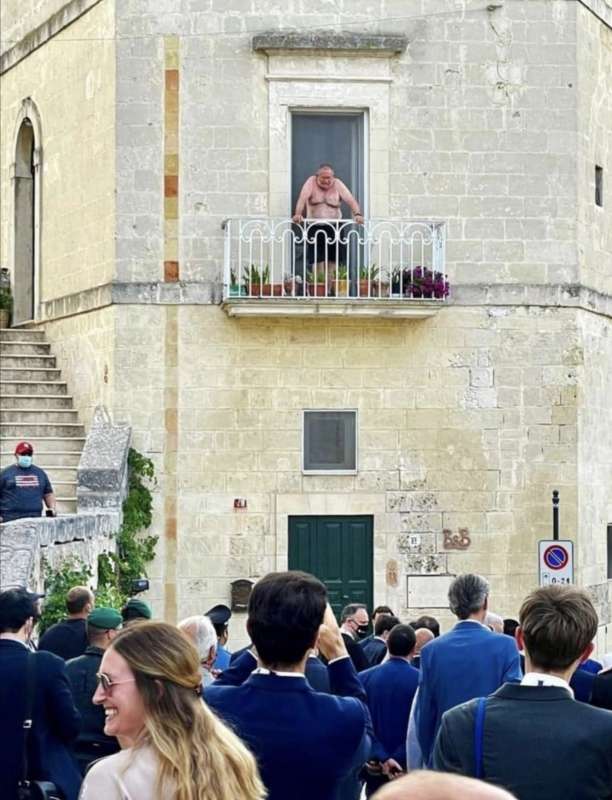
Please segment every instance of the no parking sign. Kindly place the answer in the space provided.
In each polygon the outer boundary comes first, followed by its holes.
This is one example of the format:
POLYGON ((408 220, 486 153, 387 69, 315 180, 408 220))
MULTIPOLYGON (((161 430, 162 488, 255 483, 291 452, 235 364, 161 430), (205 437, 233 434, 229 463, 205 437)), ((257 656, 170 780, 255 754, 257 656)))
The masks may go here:
POLYGON ((569 585, 574 583, 573 554, 573 542, 569 540, 539 540, 539 582, 541 586, 553 584, 569 585))

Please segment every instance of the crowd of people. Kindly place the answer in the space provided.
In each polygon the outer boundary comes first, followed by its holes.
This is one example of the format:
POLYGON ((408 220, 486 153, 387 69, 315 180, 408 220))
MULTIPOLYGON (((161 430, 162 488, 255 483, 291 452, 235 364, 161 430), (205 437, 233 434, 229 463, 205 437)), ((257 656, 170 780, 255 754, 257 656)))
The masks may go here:
POLYGON ((472 573, 456 577, 449 588, 449 607, 459 622, 445 634, 432 616, 403 623, 387 605, 369 610, 358 602, 344 607, 337 623, 322 582, 310 574, 292 571, 267 575, 254 586, 249 600, 247 626, 250 645, 232 654, 227 646, 231 610, 223 604, 174 624, 153 620, 149 605, 134 597, 121 609, 96 607, 94 594, 86 587, 72 587, 66 598, 67 617, 34 641, 43 597, 21 588, 0 591, 0 797, 8 799, 51 796, 34 792, 35 782, 52 782, 63 800, 358 800, 364 796, 382 800, 505 800, 610 800, 612 796, 612 665, 609 655, 600 663, 592 657, 598 619, 588 594, 572 586, 548 586, 532 591, 524 600, 517 620, 503 620, 489 609, 489 584, 472 573))

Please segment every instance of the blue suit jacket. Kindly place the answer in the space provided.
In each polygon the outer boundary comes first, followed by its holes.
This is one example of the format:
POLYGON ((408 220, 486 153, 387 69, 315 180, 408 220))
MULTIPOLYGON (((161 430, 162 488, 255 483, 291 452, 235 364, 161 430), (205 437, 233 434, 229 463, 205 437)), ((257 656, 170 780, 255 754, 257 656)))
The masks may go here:
MULTIPOLYGON (((29 778, 52 781, 63 791, 66 800, 76 800, 82 778, 68 747, 79 731, 80 717, 74 703, 63 660, 48 652, 35 652, 35 689, 32 724, 28 754, 29 778)), ((0 640, 0 768, 0 798, 15 798, 17 783, 20 779, 24 738, 22 726, 26 710, 26 662, 28 651, 21 643, 9 640, 0 640)))
POLYGON ((263 781, 269 793, 268 800, 334 800, 338 787, 368 759, 370 750, 370 722, 363 689, 349 657, 330 664, 328 670, 331 688, 340 697, 315 692, 303 676, 285 677, 272 674, 253 674, 240 686, 220 686, 216 683, 206 688, 204 694, 207 704, 234 729, 256 756, 263 781))
POLYGON ((387 650, 386 643, 382 640, 376 637, 371 637, 359 644, 370 667, 380 664, 386 655, 387 650))
MULTIPOLYGON (((214 682, 214 686, 240 686, 245 682, 251 673, 258 665, 257 660, 250 650, 245 648, 241 651, 237 658, 232 659, 230 666, 221 673, 214 682)), ((331 693, 330 682, 327 667, 319 658, 310 655, 306 662, 305 675, 308 682, 314 690, 318 692, 331 693)))
POLYGON ((422 649, 420 671, 421 678, 415 711, 417 734, 425 763, 429 763, 442 716, 448 709, 474 698, 491 694, 505 682, 520 682, 522 676, 518 649, 514 640, 507 636, 495 633, 477 622, 467 621, 458 624, 449 632, 430 642, 422 649))
POLYGON ((372 757, 384 761, 391 757, 406 768, 406 734, 411 707, 419 683, 419 671, 402 658, 391 657, 387 662, 359 673, 359 677, 366 691, 376 741, 373 746, 372 757))

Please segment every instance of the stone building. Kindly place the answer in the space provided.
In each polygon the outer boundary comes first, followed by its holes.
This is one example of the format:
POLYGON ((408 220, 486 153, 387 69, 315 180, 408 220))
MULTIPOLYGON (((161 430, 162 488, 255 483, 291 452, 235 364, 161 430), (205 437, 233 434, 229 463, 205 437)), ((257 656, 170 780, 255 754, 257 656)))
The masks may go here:
POLYGON ((561 491, 561 535, 576 542, 576 582, 591 589, 601 618, 600 648, 612 644, 612 196, 612 3, 608 0, 337 0, 120 0, 9 0, 2 4, 1 264, 11 270, 15 294, 14 325, 44 328, 85 425, 99 402, 132 426, 135 446, 157 464, 156 527, 160 541, 150 597, 157 613, 171 620, 230 600, 231 583, 290 565, 311 569, 326 579, 338 606, 348 597, 388 603, 408 619, 426 609, 447 620, 442 608, 449 576, 471 569, 491 578, 493 610, 515 616, 522 596, 537 583, 537 541, 551 535, 551 491, 561 491), (307 254, 289 220, 299 183, 323 161, 332 161, 363 207, 365 226, 348 224, 347 278, 340 288, 337 263, 325 258, 321 287, 305 295, 307 254), (448 275, 450 294, 414 290, 416 267, 448 275), (365 268, 366 288, 362 292, 357 268, 365 268))

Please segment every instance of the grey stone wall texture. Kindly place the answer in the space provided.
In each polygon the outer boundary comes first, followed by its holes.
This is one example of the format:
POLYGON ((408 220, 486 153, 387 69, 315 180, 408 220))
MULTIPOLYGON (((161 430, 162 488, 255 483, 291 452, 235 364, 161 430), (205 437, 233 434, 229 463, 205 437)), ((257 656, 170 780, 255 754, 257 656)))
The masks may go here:
MULTIPOLYGON (((611 0, 337 0, 125 0, 115 3, 115 148, 108 169, 115 174, 115 264, 104 312, 71 297, 57 321, 50 303, 45 324, 51 340, 65 342, 63 371, 77 373, 79 348, 101 349, 95 322, 105 312, 105 369, 94 376, 114 418, 129 420, 136 447, 155 460, 159 481, 155 504, 161 554, 153 569, 151 600, 160 612, 169 601, 180 617, 229 598, 229 582, 286 566, 288 517, 292 514, 372 514, 374 518, 374 600, 391 603, 405 618, 419 610, 407 602, 406 579, 482 570, 492 581, 494 610, 515 617, 522 596, 537 582, 536 541, 550 535, 550 492, 558 487, 562 498, 562 534, 576 539, 576 581, 592 589, 602 621, 599 646, 610 650, 612 585, 607 572, 606 525, 612 522, 611 294, 612 234, 609 185, 612 168, 612 5, 611 0), (223 248, 222 221, 229 216, 289 214, 289 113, 292 108, 361 109, 369 113, 370 214, 385 217, 446 219, 447 265, 453 284, 453 300, 439 315, 424 321, 230 320, 219 307, 223 248), (180 284, 163 285, 164 42, 165 36, 179 36, 180 108, 179 237, 180 284), (299 465, 302 408, 358 408, 360 460, 357 476, 304 476, 299 465), (176 484, 177 560, 163 558, 168 483, 176 484), (186 466, 167 482, 169 428, 165 388, 177 385, 175 463, 186 466), (466 552, 445 550, 442 531, 469 530, 471 544, 466 552), (604 168, 604 208, 594 204, 594 165, 604 168), (246 513, 233 512, 234 497, 248 498, 246 513)), ((37 94, 25 58, 8 74, 26 96, 37 94)))

